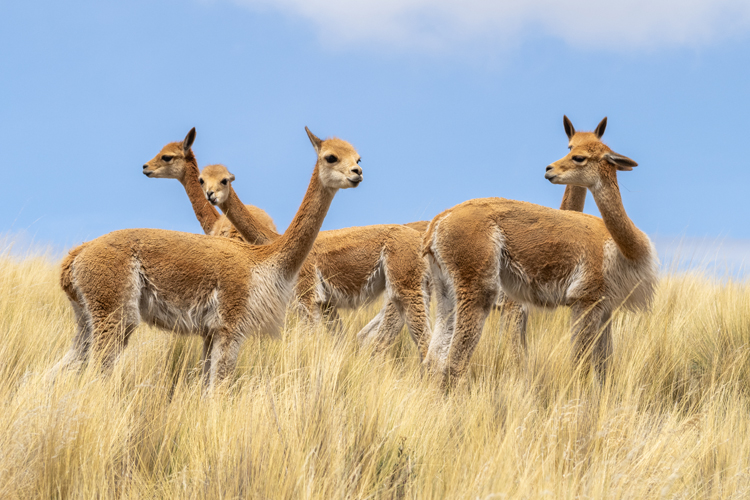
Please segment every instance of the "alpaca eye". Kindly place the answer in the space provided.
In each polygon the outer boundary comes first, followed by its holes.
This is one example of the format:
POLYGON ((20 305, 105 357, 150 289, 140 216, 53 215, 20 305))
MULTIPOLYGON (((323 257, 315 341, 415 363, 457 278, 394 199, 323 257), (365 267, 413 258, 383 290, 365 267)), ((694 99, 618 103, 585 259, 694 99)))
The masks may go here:
POLYGON ((162 161, 168 162, 173 161, 171 160, 175 157, 172 155, 162 155, 161 158, 162 161))
POLYGON ((221 182, 222 185, 226 185, 228 184, 228 180, 227 179, 223 179, 221 182))
POLYGON ((571 158, 573 159, 573 161, 580 163, 582 163, 586 158, 582 156, 575 156, 571 158))
POLYGON ((329 155, 325 157, 325 160, 329 163, 334 163, 338 161, 338 158, 334 155, 329 155))
POLYGON ((202 186, 204 184, 204 180, 201 178, 199 178, 199 181, 202 186))

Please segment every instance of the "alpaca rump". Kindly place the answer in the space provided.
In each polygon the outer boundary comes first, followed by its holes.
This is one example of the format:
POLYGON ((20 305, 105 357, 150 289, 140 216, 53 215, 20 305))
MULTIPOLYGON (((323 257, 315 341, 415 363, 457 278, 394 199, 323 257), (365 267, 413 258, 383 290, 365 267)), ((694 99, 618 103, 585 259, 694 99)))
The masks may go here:
POLYGON ((337 189, 357 187, 362 179, 359 156, 351 145, 340 140, 322 141, 307 130, 308 134, 318 157, 309 186, 300 207, 286 232, 268 245, 256 246, 225 238, 151 229, 134 229, 112 232, 74 249, 63 265, 61 280, 76 315, 78 327, 71 349, 58 367, 66 367, 87 359, 93 349, 107 367, 111 365, 137 325, 143 321, 169 331, 198 334, 204 338, 203 364, 204 380, 209 379, 212 389, 233 371, 241 342, 248 335, 255 333, 274 333, 281 323, 298 273, 311 248, 337 189), (321 159, 321 151, 338 150, 342 160, 334 165, 321 159))

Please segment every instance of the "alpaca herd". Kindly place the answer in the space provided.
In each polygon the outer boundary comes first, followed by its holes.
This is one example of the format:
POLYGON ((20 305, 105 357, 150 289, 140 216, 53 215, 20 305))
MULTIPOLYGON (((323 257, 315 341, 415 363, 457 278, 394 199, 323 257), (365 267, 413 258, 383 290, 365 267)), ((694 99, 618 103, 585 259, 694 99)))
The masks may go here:
POLYGON ((616 170, 628 171, 638 164, 601 143, 606 117, 593 132, 578 132, 564 116, 570 153, 547 167, 546 180, 567 186, 560 210, 517 201, 495 198, 469 200, 443 212, 430 221, 319 231, 336 191, 356 187, 363 180, 359 154, 349 142, 334 138, 322 140, 306 129, 317 157, 308 189, 296 214, 286 231, 279 235, 271 217, 260 208, 243 204, 231 185, 235 178, 224 165, 209 165, 200 172, 192 148, 196 135, 193 128, 182 141, 168 144, 142 168, 147 177, 177 179, 183 185, 205 236, 150 228, 115 231, 73 248, 62 263, 61 284, 73 307, 77 327, 72 346, 55 370, 79 366, 93 354, 105 368, 110 368, 141 321, 175 333, 200 335, 204 342, 202 365, 204 383, 212 390, 233 373, 242 339, 255 334, 278 334, 287 311, 295 311, 310 330, 321 324, 340 334, 343 325, 337 309, 357 308, 383 295, 383 307, 357 335, 358 342, 379 351, 391 346, 405 324, 428 372, 449 386, 464 375, 490 309, 499 305, 506 316, 506 336, 518 358, 525 355, 528 307, 571 306, 574 361, 585 368, 590 359, 602 380, 612 351, 610 323, 614 309, 638 310, 648 306, 654 293, 658 260, 652 242, 627 218, 619 192, 616 170), (587 189, 591 192, 603 218, 582 214, 587 189), (430 328, 430 301, 436 299, 436 324, 430 328))

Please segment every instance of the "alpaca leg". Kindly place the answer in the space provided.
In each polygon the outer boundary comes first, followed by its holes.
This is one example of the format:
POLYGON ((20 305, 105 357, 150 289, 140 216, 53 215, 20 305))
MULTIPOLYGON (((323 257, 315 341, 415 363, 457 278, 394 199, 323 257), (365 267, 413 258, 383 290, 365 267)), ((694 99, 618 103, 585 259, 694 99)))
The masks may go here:
POLYGON ((500 306, 502 313, 502 320, 503 336, 510 342, 513 359, 516 365, 520 366, 525 358, 527 353, 527 342, 526 335, 528 315, 528 311, 525 305, 512 301, 505 296, 502 300, 500 306))
POLYGON ((611 321, 611 313, 605 311, 602 315, 598 337, 595 344, 593 352, 594 364, 595 369, 602 383, 606 378, 613 350, 612 344, 611 321))
POLYGON ((456 320, 453 288, 447 277, 435 272, 433 267, 433 279, 434 293, 436 300, 436 317, 435 326, 429 344, 428 350, 423 363, 427 369, 436 372, 443 372, 447 360, 456 320))
POLYGON ((411 336, 418 350, 421 361, 426 358, 430 343, 431 336, 431 332, 428 315, 429 311, 429 296, 426 297, 421 294, 417 295, 410 295, 405 299, 404 314, 405 320, 411 336))
POLYGON ((344 329, 343 321, 338 313, 337 308, 329 303, 321 305, 321 310, 322 316, 325 320, 325 323, 328 329, 332 331, 334 334, 339 335, 343 333, 344 329))
POLYGON ((483 325, 495 301, 496 294, 481 291, 477 293, 461 293, 458 298, 455 331, 450 346, 447 366, 443 372, 444 384, 449 386, 455 383, 467 370, 470 359, 481 337, 483 325))
POLYGON ((360 345, 378 344, 389 345, 392 340, 383 337, 388 335, 395 330, 397 336, 404 324, 398 307, 392 298, 386 298, 382 308, 372 320, 357 333, 357 338, 360 345), (390 323, 390 326, 383 327, 383 321, 387 318, 386 323, 390 323))
POLYGON ((71 347, 62 359, 53 366, 48 376, 53 379, 60 371, 75 368, 80 368, 89 357, 92 341, 92 331, 90 318, 79 303, 71 301, 75 316, 76 322, 76 333, 73 339, 71 347))
POLYGON ((210 357, 211 358, 210 379, 209 387, 211 391, 215 390, 218 386, 226 382, 233 373, 236 365, 240 347, 240 336, 231 333, 227 331, 223 331, 215 334, 213 339, 210 357))
POLYGON ((373 345, 376 352, 380 352, 388 348, 393 344, 404 324, 401 312, 398 306, 394 300, 388 298, 381 312, 382 318, 377 328, 369 338, 365 339, 365 343, 373 345))
MULTIPOLYGON (((582 372, 586 375, 589 371, 593 352, 596 347, 599 334, 599 329, 603 312, 601 307, 595 303, 584 303, 574 305, 572 309, 572 324, 573 360, 576 367, 580 367, 582 372)), ((606 349, 606 343, 601 346, 606 349)))
POLYGON ((376 335, 379 327, 384 315, 385 307, 383 307, 357 334, 357 340, 360 346, 368 344, 376 335))
POLYGON ((213 335, 208 333, 204 339, 202 354, 201 359, 202 379, 202 383, 204 387, 208 386, 210 380, 211 366, 211 353, 213 341, 213 335))
POLYGON ((115 315, 115 317, 109 318, 104 321, 98 321, 94 320, 94 340, 92 345, 92 349, 98 360, 100 360, 103 372, 107 373, 111 372, 115 362, 121 353, 127 345, 129 339, 136 327, 136 324, 125 322, 121 315, 115 315))

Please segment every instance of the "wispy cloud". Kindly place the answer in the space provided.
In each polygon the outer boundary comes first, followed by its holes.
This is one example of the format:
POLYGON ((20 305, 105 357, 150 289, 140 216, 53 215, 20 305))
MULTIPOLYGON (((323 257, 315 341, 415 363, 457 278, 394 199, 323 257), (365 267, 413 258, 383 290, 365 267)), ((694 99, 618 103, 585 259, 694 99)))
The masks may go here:
POLYGON ((253 8, 272 9, 310 21, 324 42, 335 45, 362 44, 384 44, 412 49, 449 50, 457 44, 488 42, 500 47, 537 34, 556 37, 573 46, 589 46, 616 50, 649 49, 665 46, 700 46, 743 33, 750 29, 750 2, 745 0, 442 0, 233 0, 239 4, 253 8))

